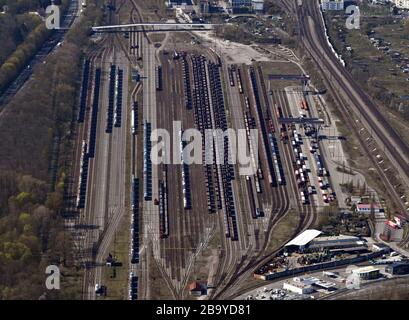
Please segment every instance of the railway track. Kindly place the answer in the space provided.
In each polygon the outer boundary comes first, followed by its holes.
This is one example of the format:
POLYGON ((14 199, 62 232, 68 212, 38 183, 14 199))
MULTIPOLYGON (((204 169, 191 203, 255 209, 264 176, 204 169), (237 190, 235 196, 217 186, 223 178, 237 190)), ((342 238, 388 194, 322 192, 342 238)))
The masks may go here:
MULTIPOLYGON (((300 195, 297 183, 293 177, 293 164, 296 160, 292 151, 289 142, 285 147, 287 154, 287 166, 289 170, 288 175, 292 178, 290 178, 293 189, 293 194, 296 195, 297 209, 301 214, 299 227, 297 231, 299 233, 312 226, 314 226, 317 218, 317 214, 316 209, 313 203, 310 205, 302 205, 299 195, 300 195)), ((289 103, 283 93, 284 92, 274 92, 274 96, 277 98, 276 103, 282 107, 283 112, 283 116, 287 118, 292 117, 291 111, 287 107, 289 103)))
MULTIPOLYGON (((278 224, 285 215, 289 208, 288 193, 287 188, 279 188, 278 191, 273 192, 273 201, 279 203, 271 210, 275 210, 276 214, 271 220, 268 225, 265 238, 261 246, 260 252, 256 255, 241 261, 244 265, 237 265, 240 246, 234 242, 223 239, 223 244, 225 249, 224 254, 223 261, 220 267, 221 272, 217 282, 221 282, 222 275, 228 275, 229 280, 223 283, 220 290, 212 297, 218 299, 241 294, 240 290, 233 294, 234 289, 238 288, 243 280, 251 275, 256 267, 269 261, 273 255, 279 252, 281 248, 271 253, 266 251, 271 234, 271 230, 278 224)), ((166 281, 172 293, 175 298, 182 298, 184 287, 188 278, 189 272, 185 273, 182 280, 180 275, 178 276, 180 284, 176 290, 171 278, 168 275, 162 264, 155 261, 166 281)), ((302 213, 301 220, 299 227, 295 233, 296 234, 314 224, 316 219, 316 212, 312 207, 307 206, 300 207, 302 213)), ((266 93, 265 86, 263 86, 261 69, 258 72, 258 80, 261 84, 262 97, 268 106, 268 97, 266 93)), ((117 42, 125 52, 129 61, 133 60, 117 34, 116 36, 117 42)), ((133 11, 137 16, 139 23, 142 19, 136 3, 132 0, 133 6, 133 11)), ((287 1, 283 1, 284 6, 289 10, 294 11, 294 5, 287 1)), ((285 105, 285 97, 278 95, 276 98, 280 104, 285 105)), ((265 117, 260 117, 259 124, 260 127, 266 126, 265 117)), ((178 260, 177 252, 175 249, 172 254, 174 261, 178 260)), ((221 230, 225 229, 225 223, 219 219, 221 230)), ((266 107, 255 112, 260 113, 267 112, 266 107)), ((265 157, 269 159, 269 151, 265 150, 265 157)), ((149 37, 144 33, 147 40, 150 43, 149 37)), ((177 243, 173 242, 174 248, 177 248, 177 243)), ((271 166, 269 172, 273 172, 271 166)), ((289 114, 286 110, 284 114, 289 114)), ((245 288, 246 291, 251 289, 245 288)), ((290 153, 289 149, 286 153, 290 153)))
MULTIPOLYGON (((98 240, 95 244, 92 239, 95 237, 95 231, 91 232, 94 234, 84 235, 84 241, 81 246, 84 248, 90 248, 91 252, 90 258, 88 261, 84 277, 84 287, 83 291, 85 299, 94 299, 95 295, 95 292, 90 292, 89 288, 93 287, 93 284, 95 284, 96 273, 96 269, 98 266, 98 256, 99 244, 101 234, 97 231, 99 242, 98 240)), ((111 40, 107 40, 105 43, 96 63, 96 69, 104 70, 105 66, 105 62, 108 56, 112 54, 111 44, 111 40)), ((82 213, 81 219, 87 224, 92 225, 96 225, 98 224, 94 210, 88 210, 86 206, 82 213)), ((89 174, 89 180, 87 190, 87 198, 86 203, 89 204, 91 199, 92 191, 91 179, 90 174, 95 171, 96 162, 93 159, 90 163, 89 174)))
MULTIPOLYGON (((166 244, 159 244, 160 255, 166 251, 170 252, 170 258, 163 263, 161 258, 158 259, 155 257, 153 262, 159 269, 172 295, 176 299, 180 299, 183 294, 184 286, 176 285, 173 277, 178 277, 182 283, 180 272, 180 270, 185 264, 185 260, 184 253, 180 254, 181 250, 176 248, 183 247, 183 240, 181 244, 178 243, 172 234, 169 239, 161 239, 160 242, 165 241, 166 244), (169 275, 168 273, 166 265, 170 262, 179 267, 175 269, 172 267, 169 275), (176 269, 177 274, 175 272, 176 269)), ((132 23, 143 22, 143 18, 138 5, 134 0, 131 0, 132 7, 131 18, 132 23)), ((175 224, 176 220, 169 219, 169 231, 178 234, 177 230, 183 226, 178 223, 175 224)), ((141 38, 143 37, 148 45, 152 45, 152 43, 146 32, 142 32, 141 38)), ((152 235, 148 238, 151 238, 150 243, 153 248, 153 240, 152 235)), ((130 62, 134 64, 136 63, 131 56, 130 62)), ((150 230, 154 233, 159 233, 159 230, 150 230)), ((143 41, 139 41, 138 46, 142 46, 143 41)), ((150 272, 145 267, 144 272, 150 272)), ((148 296, 146 289, 145 291, 145 297, 148 296)), ((132 34, 130 40, 132 40, 134 36, 132 34)), ((147 273, 144 276, 148 277, 147 273)), ((147 282, 145 287, 148 287, 147 282)), ((154 58, 158 61, 157 57, 154 58)), ((172 117, 168 118, 172 120, 172 117)), ((170 198, 169 201, 173 201, 170 198)), ((144 31, 143 27, 142 31, 144 31)))
MULTIPOLYGON (((309 206, 307 206, 303 208, 303 212, 305 212, 305 214, 302 218, 302 222, 303 221, 298 229, 295 233, 296 234, 304 230, 308 227, 314 225, 315 222, 317 217, 315 209, 309 206)), ((287 8, 288 9, 292 11, 296 9, 286 1, 284 2, 287 8)), ((243 290, 241 290, 237 291, 236 296, 240 295, 241 294, 251 289, 248 287, 243 290)), ((266 262, 268 261, 269 257, 265 257, 263 262, 262 260, 258 261, 259 265, 261 265, 266 262)), ((278 100, 282 103, 283 103, 284 97, 279 97, 278 100)), ((252 286, 252 288, 256 288, 260 286, 256 284, 252 286)), ((216 295, 215 297, 217 298, 223 296, 221 295, 216 295)), ((234 285, 234 283, 230 282, 229 284, 230 286, 234 285)), ((377 169, 380 170, 380 168, 377 169)))
MULTIPOLYGON (((119 173, 119 175, 115 175, 115 179, 122 179, 121 177, 126 171, 123 161, 119 160, 116 155, 121 153, 118 150, 122 148, 126 139, 126 127, 124 124, 123 129, 118 128, 114 133, 110 133, 108 137, 102 137, 106 134, 104 119, 105 94, 109 94, 105 91, 105 77, 107 66, 111 63, 117 64, 118 56, 114 49, 118 44, 118 38, 108 35, 101 44, 102 52, 98 53, 98 60, 96 63, 103 74, 104 80, 101 79, 100 107, 99 125, 93 130, 97 131, 94 138, 97 139, 98 146, 95 157, 100 160, 90 162, 90 171, 91 175, 89 185, 89 190, 87 198, 87 204, 82 217, 88 224, 99 226, 98 230, 92 230, 89 234, 84 236, 81 246, 84 248, 91 248, 91 255, 87 264, 84 279, 83 295, 85 299, 95 299, 94 283, 100 283, 102 276, 102 270, 103 262, 108 250, 112 243, 114 236, 127 207, 124 202, 125 196, 122 189, 110 190, 111 178, 114 171, 119 173), (95 175, 96 168, 103 169, 100 173, 101 179, 106 179, 106 187, 100 192, 105 192, 105 198, 95 201, 95 197, 100 196, 93 192, 94 185, 98 180, 95 175), (103 159, 106 155, 107 159, 103 159), (89 206, 93 206, 91 210, 89 206), (95 212, 99 212, 97 216, 95 212)), ((109 19, 111 22, 115 17, 111 13, 109 19)), ((123 122, 127 124, 125 113, 123 122)))
MULTIPOLYGON (((159 263, 155 258, 151 263, 151 259, 147 256, 151 254, 150 249, 153 245, 146 243, 144 245, 145 258, 144 262, 141 262, 137 264, 131 264, 131 269, 135 274, 139 270, 142 275, 143 285, 139 291, 141 292, 139 299, 142 297, 148 299, 150 298, 149 281, 149 276, 143 274, 143 272, 147 272, 150 268, 150 264, 153 263, 158 269, 165 283, 169 289, 171 294, 174 299, 178 299, 178 294, 173 284, 171 279, 161 263, 159 263), (146 264, 145 268, 142 264, 146 264)), ((141 136, 142 131, 138 129, 132 137, 133 152, 132 153, 132 173, 136 176, 142 177, 142 166, 137 164, 138 158, 136 149, 140 150, 142 147, 142 140, 137 138, 141 136)), ((132 93, 131 97, 131 101, 137 101, 137 96, 142 87, 139 83, 135 88, 132 93)), ((139 211, 142 212, 143 208, 143 201, 139 201, 139 211)), ((143 214, 141 222, 139 226, 143 226, 143 214)), ((141 105, 138 109, 142 109, 141 105)), ((142 197, 139 195, 140 198, 144 198, 142 197)), ((141 233, 142 230, 138 231, 141 233)), ((138 117, 138 119, 142 117, 138 117)))
POLYGON ((306 48, 309 52, 312 58, 320 68, 328 86, 334 94, 334 98, 339 102, 338 105, 347 115, 352 110, 360 118, 351 125, 366 154, 367 153, 390 195, 397 207, 404 212, 407 211, 389 178, 380 167, 375 157, 361 138, 359 132, 360 127, 364 126, 371 129, 371 131, 380 143, 384 146, 386 155, 398 171, 402 178, 406 177, 405 181, 408 182, 409 166, 408 161, 409 151, 408 147, 391 127, 375 105, 368 96, 355 82, 350 74, 339 62, 327 44, 327 40, 325 34, 325 30, 322 24, 321 13, 317 1, 304 1, 303 5, 298 13, 298 17, 301 27, 301 37, 306 48), (352 102, 349 108, 339 93, 340 88, 348 100, 352 102), (327 71, 333 75, 329 77, 327 71))
MULTIPOLYGON (((300 28, 300 36, 306 49, 320 70, 325 82, 330 89, 337 104, 344 114, 355 113, 359 118, 355 122, 351 122, 349 126, 355 134, 363 149, 370 159, 374 167, 396 207, 407 214, 406 208, 399 194, 395 189, 396 180, 394 175, 403 177, 404 183, 408 184, 409 165, 408 160, 408 147, 390 125, 381 113, 376 105, 362 89, 352 78, 351 74, 343 67, 329 46, 326 36, 323 18, 317 1, 303 1, 301 6, 286 0, 282 0, 282 6, 287 12, 295 16, 300 28), (377 159, 368 145, 368 141, 363 139, 360 129, 365 126, 377 139, 377 145, 383 145, 386 156, 397 169, 400 174, 391 174, 381 167, 377 159), (399 153, 395 146, 403 151, 399 153), (350 103, 346 103, 345 95, 350 103), (341 96, 341 87, 344 97, 341 96)), ((409 242, 409 235, 400 243, 403 245, 409 242)))
MULTIPOLYGON (((269 259, 271 259, 271 255, 264 255, 261 253, 254 258, 251 258, 246 267, 236 266, 237 259, 237 255, 239 248, 237 245, 233 244, 229 241, 227 241, 228 245, 227 251, 229 256, 225 258, 225 263, 222 269, 226 269, 228 275, 232 274, 231 278, 251 275, 252 272, 256 266, 262 264, 269 259)), ((285 190, 281 190, 275 194, 275 199, 278 202, 283 204, 283 209, 278 209, 277 215, 270 221, 267 235, 275 225, 283 216, 287 211, 289 206, 287 198, 289 197, 285 190)), ((302 217, 302 221, 300 229, 305 228, 314 223, 316 217, 313 209, 308 207, 303 209, 304 214, 302 217)), ((225 284, 225 288, 233 285, 237 286, 240 281, 231 280, 225 284)), ((270 235, 268 235, 262 245, 262 252, 266 249, 270 235)), ((264 100, 269 101, 265 91, 265 86, 261 85, 263 93, 262 95, 264 100)), ((261 127, 266 126, 265 117, 261 117, 259 124, 261 127)), ((219 294, 215 295, 216 298, 221 296, 231 290, 222 291, 219 294)), ((265 107, 263 111, 257 110, 258 113, 266 112, 265 107)), ((259 82, 262 74, 259 71, 259 82)), ((183 284, 179 290, 183 290, 183 284)), ((180 296, 180 293, 175 295, 176 297, 180 296)), ((277 99, 284 99, 282 96, 277 99)), ((268 153, 266 152, 266 158, 268 153)), ((183 278, 187 280, 187 277, 183 278)), ((185 280, 181 282, 185 283, 185 280)), ((280 102, 283 103, 284 100, 280 102)))
MULTIPOLYGON (((289 207, 288 195, 286 187, 272 187, 272 200, 275 205, 271 210, 271 217, 265 230, 263 240, 257 253, 257 254, 249 256, 246 260, 240 262, 242 264, 236 267, 229 277, 230 280, 225 282, 221 288, 211 298, 218 299, 231 298, 240 287, 243 281, 251 277, 255 269, 259 266, 264 264, 270 260, 279 250, 272 252, 268 252, 268 245, 272 236, 271 232, 275 226, 278 224, 288 211, 289 207)), ((255 113, 262 113, 259 122, 263 122, 263 126, 267 126, 266 117, 263 116, 266 112, 269 105, 268 99, 266 99, 265 86, 258 84, 263 81, 261 77, 256 84, 261 90, 260 107, 252 110, 255 113)), ((243 85, 242 92, 252 92, 252 86, 247 79, 242 79, 243 85)), ((265 164, 265 170, 269 171, 267 164, 265 164)), ((254 103, 256 99, 253 96, 254 103)), ((266 151, 266 153, 271 151, 266 151)))
MULTIPOLYGON (((332 51, 329 47, 325 38, 325 29, 318 3, 315 1, 304 1, 303 5, 298 11, 294 3, 287 0, 281 2, 287 12, 296 16, 301 28, 301 36, 310 55, 322 72, 327 84, 332 90, 334 97, 338 102, 338 106, 347 114, 352 111, 362 116, 366 121, 365 126, 370 128, 378 137, 378 145, 380 140, 388 150, 388 157, 393 159, 394 164, 401 168, 400 173, 406 174, 406 186, 408 181, 407 176, 409 171, 408 166, 408 147, 390 126, 375 104, 370 98, 355 82, 348 71, 339 62, 332 51), (339 95, 339 87, 332 84, 328 77, 326 70, 336 69, 340 73, 330 72, 333 74, 341 75, 337 77, 343 89, 356 109, 346 107, 344 99, 339 95), (342 81, 341 76, 351 84, 363 102, 367 109, 364 109, 357 99, 356 99, 342 81), (321 46, 316 45, 312 35, 314 33, 318 35, 321 46), (386 129, 386 133, 383 133, 379 126, 374 122, 373 117, 386 129), (312 29, 307 17, 311 17, 314 22, 315 29, 312 29), (400 155, 394 147, 394 144, 404 151, 400 155), (324 55, 330 59, 332 65, 325 59, 320 59, 324 55), (368 109, 372 117, 366 115, 368 109), (393 143, 389 143, 385 141, 393 141, 393 143), (389 134, 389 139, 385 138, 389 134), (321 64, 324 60, 324 66, 321 64)), ((407 214, 407 212, 402 200, 396 191, 393 184, 389 179, 390 178, 381 167, 369 148, 366 141, 364 141, 360 134, 361 124, 356 122, 349 125, 353 130, 363 149, 369 157, 376 170, 381 178, 390 195, 397 207, 407 214)), ((409 242, 409 234, 400 243, 401 247, 409 242)))
MULTIPOLYGON (((238 255, 237 253, 239 249, 237 245, 232 243, 231 241, 227 241, 227 255, 225 258, 225 263, 223 267, 228 275, 232 274, 233 276, 239 273, 244 274, 247 270, 251 275, 252 271, 252 268, 255 264, 255 259, 252 259, 248 267, 240 271, 240 266, 235 265, 238 260, 238 255)), ((182 285, 186 283, 188 273, 186 273, 184 278, 181 282, 182 284, 177 291, 170 283, 171 282, 170 278, 165 276, 167 274, 164 270, 161 264, 160 264, 155 260, 161 271, 164 276, 165 280, 170 288, 173 295, 176 298, 183 296, 184 285, 182 285)), ((286 195, 283 190, 276 195, 274 199, 279 203, 284 203, 282 211, 284 213, 288 210, 288 203, 286 206, 285 203, 286 195)), ((279 220, 281 215, 279 212, 282 210, 276 209, 278 213, 273 220, 269 225, 269 229, 270 231, 273 225, 273 221, 279 220)), ((124 47, 118 36, 115 36, 116 40, 120 45, 125 52, 127 52, 124 47)), ((268 243, 269 235, 262 245, 262 250, 266 250, 265 249, 268 243)), ((176 250, 172 255, 174 259, 179 259, 176 255, 176 250)), ((128 54, 127 53, 128 60, 131 60, 128 54)), ((136 7, 135 12, 139 13, 136 7)), ((94 277, 91 273, 89 277, 94 277)), ((260 258, 261 254, 257 257, 260 258)), ((174 243, 175 247, 176 247, 176 243, 174 243)), ((256 261, 260 263, 260 260, 256 261)))
MULTIPOLYGON (((237 272, 235 275, 236 280, 229 282, 226 288, 229 287, 229 289, 225 289, 215 296, 216 299, 231 298, 238 296, 248 291, 264 285, 264 283, 256 283, 249 286, 243 284, 243 289, 240 289, 240 281, 236 279, 240 278, 245 279, 252 276, 253 271, 260 266, 265 264, 276 254, 283 248, 281 247, 270 254, 266 253, 264 255, 261 253, 242 270, 237 272)), ((299 225, 292 235, 288 240, 308 228, 314 225, 316 221, 317 215, 316 209, 311 206, 303 206, 299 205, 299 200, 297 200, 297 205, 298 209, 301 214, 299 225)), ((287 206, 283 211, 282 214, 279 214, 272 220, 268 229, 270 234, 264 243, 263 250, 272 236, 271 231, 285 216, 289 208, 288 195, 286 189, 282 189, 281 195, 288 198, 284 201, 287 206)), ((284 97, 280 95, 278 97, 276 91, 275 100, 272 101, 282 106, 286 106, 287 104, 284 97)), ((291 151, 284 146, 285 155, 287 159, 292 159, 291 151)), ((288 187, 294 184, 291 172, 288 175, 288 187)), ((268 98, 265 90, 265 86, 261 83, 260 87, 261 87, 264 98, 268 101, 268 98)), ((283 107, 284 111, 283 116, 289 116, 287 109, 283 107)), ((286 164, 289 169, 293 166, 291 160, 286 164)), ((259 81, 262 82, 262 73, 259 72, 259 81)), ((299 190, 295 189, 291 192, 297 195, 299 190)), ((274 116, 275 126, 278 127, 278 123, 274 116)), ((272 109, 270 114, 276 114, 272 109)))

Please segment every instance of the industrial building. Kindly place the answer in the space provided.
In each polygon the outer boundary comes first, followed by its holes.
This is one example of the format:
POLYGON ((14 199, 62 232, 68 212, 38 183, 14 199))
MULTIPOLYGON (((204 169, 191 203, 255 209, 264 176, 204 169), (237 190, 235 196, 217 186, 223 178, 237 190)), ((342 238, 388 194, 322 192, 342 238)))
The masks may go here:
POLYGON ((402 275, 409 274, 409 262, 398 262, 387 266, 386 265, 385 272, 391 275, 402 275))
POLYGON ((374 213, 378 213, 381 211, 381 207, 379 205, 373 204, 357 204, 356 207, 357 212, 361 214, 368 214, 373 212, 374 213))
POLYGON ((262 12, 264 9, 264 0, 229 0, 229 2, 231 6, 232 13, 239 13, 258 12, 262 12))
POLYGON ((311 241, 308 247, 313 250, 338 248, 343 248, 357 246, 361 246, 365 245, 365 242, 354 236, 340 235, 339 236, 319 237, 316 238, 311 241))
POLYGON ((315 277, 295 277, 291 280, 287 281, 283 284, 283 289, 294 293, 301 294, 309 294, 317 290, 324 290, 329 292, 337 290, 336 285, 333 283, 321 280, 315 277))
POLYGON ((293 248, 294 249, 300 250, 302 251, 310 242, 321 234, 321 231, 320 231, 313 229, 308 229, 303 232, 297 236, 292 240, 285 245, 285 247, 289 249, 293 248))
POLYGON ((284 282, 283 285, 283 289, 294 293, 301 294, 308 294, 313 292, 313 288, 311 285, 300 281, 300 282, 292 280, 293 281, 284 282))
POLYGON ((364 280, 371 280, 376 279, 380 277, 380 270, 372 266, 369 266, 365 267, 359 268, 352 270, 352 273, 359 276, 359 279, 364 280))
POLYGON ((185 8, 193 5, 192 1, 190 0, 168 0, 167 3, 168 7, 173 8, 185 8))
POLYGON ((399 227, 399 226, 396 222, 389 220, 385 222, 384 227, 383 234, 382 232, 381 238, 386 241, 392 241, 397 242, 402 240, 403 236, 403 228, 399 227))
POLYGON ((322 10, 326 11, 333 10, 338 10, 336 11, 344 10, 344 0, 322 0, 321 2, 321 6, 322 10))
POLYGON ((233 11, 233 12, 236 11, 236 12, 244 9, 248 9, 248 10, 252 8, 252 1, 250 0, 229 0, 230 4, 233 11))
POLYGON ((367 251, 367 247, 365 242, 358 237, 352 236, 343 235, 335 236, 321 236, 321 231, 310 229, 300 234, 295 238, 285 245, 286 249, 290 251, 304 251, 307 249, 311 251, 329 250, 334 253, 338 251, 351 252, 363 251, 367 251))

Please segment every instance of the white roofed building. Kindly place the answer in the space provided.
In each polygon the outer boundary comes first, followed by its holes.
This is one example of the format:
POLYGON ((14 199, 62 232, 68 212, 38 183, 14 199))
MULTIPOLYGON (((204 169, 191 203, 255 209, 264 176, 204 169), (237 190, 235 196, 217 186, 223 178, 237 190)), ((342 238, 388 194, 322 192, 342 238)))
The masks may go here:
POLYGON ((303 282, 298 282, 293 280, 293 281, 284 282, 283 285, 283 289, 288 291, 302 295, 303 294, 308 294, 313 292, 314 291, 311 285, 303 282))
POLYGON ((352 273, 358 275, 360 279, 365 280, 370 280, 379 278, 380 274, 380 270, 379 269, 372 266, 369 266, 365 267, 359 268, 352 270, 352 273))
POLYGON ((306 249, 314 251, 329 250, 334 250, 344 248, 355 249, 359 247, 362 252, 367 248, 366 242, 355 236, 344 235, 332 236, 321 236, 322 232, 314 229, 308 229, 300 234, 284 246, 291 251, 292 250, 305 251, 306 249))
POLYGON ((231 9, 234 13, 238 13, 246 11, 251 12, 253 11, 258 12, 262 12, 264 9, 264 0, 229 0, 230 6, 231 4, 231 9))
POLYGON ((285 247, 289 247, 293 246, 296 247, 301 250, 305 248, 310 242, 321 234, 321 231, 320 231, 313 229, 308 229, 303 232, 297 236, 292 240, 285 245, 285 247))

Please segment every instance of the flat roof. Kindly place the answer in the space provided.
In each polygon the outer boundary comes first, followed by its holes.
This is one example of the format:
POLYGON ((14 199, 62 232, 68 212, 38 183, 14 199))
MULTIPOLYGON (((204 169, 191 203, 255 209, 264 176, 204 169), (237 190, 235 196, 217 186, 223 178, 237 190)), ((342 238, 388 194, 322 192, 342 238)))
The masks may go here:
POLYGON ((363 267, 352 270, 353 273, 363 273, 379 271, 379 269, 372 266, 365 266, 367 267, 363 267))
POLYGON ((336 284, 334 283, 320 280, 320 281, 315 282, 314 285, 327 289, 334 288, 336 288, 336 284))
POLYGON ((288 280, 290 281, 286 281, 285 284, 299 288, 307 288, 311 287, 311 285, 306 283, 293 281, 294 280, 288 280))
POLYGON ((308 229, 303 232, 295 237, 295 238, 286 244, 285 246, 303 246, 307 244, 320 235, 323 232, 313 229, 308 229))

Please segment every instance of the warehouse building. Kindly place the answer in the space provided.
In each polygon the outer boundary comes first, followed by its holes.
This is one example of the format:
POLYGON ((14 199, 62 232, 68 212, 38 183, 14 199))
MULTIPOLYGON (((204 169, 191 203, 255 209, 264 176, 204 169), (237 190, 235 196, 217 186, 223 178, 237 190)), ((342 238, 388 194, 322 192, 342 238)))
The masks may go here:
POLYGON ((342 248, 353 247, 364 246, 366 243, 355 236, 339 235, 340 236, 318 237, 311 241, 308 247, 313 250, 328 249, 342 248))
POLYGON ((357 241, 361 243, 363 241, 360 241, 359 237, 355 236, 343 235, 340 235, 336 236, 321 236, 316 238, 311 241, 310 246, 317 246, 324 247, 339 246, 348 245, 348 244, 357 242, 357 241))
POLYGON ((399 262, 389 265, 385 268, 385 272, 391 275, 404 275, 409 274, 409 262, 399 262))
POLYGON ((264 0, 229 0, 230 6, 231 4, 231 9, 233 13, 241 13, 258 12, 262 12, 264 9, 264 0))
POLYGON ((380 270, 372 266, 369 266, 365 267, 359 268, 352 270, 352 273, 359 276, 359 279, 364 280, 371 280, 376 279, 380 277, 380 270))
POLYGON ((234 12, 238 12, 246 9, 248 10, 252 9, 252 1, 250 0, 230 0, 230 4, 233 11, 234 12))
POLYGON ((366 242, 355 236, 340 235, 338 236, 321 236, 321 231, 310 229, 303 232, 296 237, 285 245, 286 251, 304 251, 307 249, 311 251, 330 250, 335 253, 340 252, 362 252, 367 250, 366 242))
POLYGON ((291 280, 292 281, 285 282, 283 285, 283 289, 288 291, 302 295, 303 294, 309 294, 313 292, 314 291, 312 285, 302 282, 291 280))
POLYGON ((310 242, 321 234, 321 231, 320 231, 313 229, 308 229, 303 232, 297 236, 292 240, 285 245, 286 249, 298 250, 302 251, 310 242))

